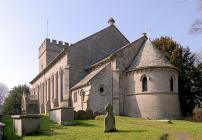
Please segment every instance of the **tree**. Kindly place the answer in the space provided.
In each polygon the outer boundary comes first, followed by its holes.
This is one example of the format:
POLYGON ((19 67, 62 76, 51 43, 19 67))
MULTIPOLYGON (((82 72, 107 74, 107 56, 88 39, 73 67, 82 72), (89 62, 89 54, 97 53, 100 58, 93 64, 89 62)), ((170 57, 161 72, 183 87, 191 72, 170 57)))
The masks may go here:
POLYGON ((0 82, 0 104, 3 104, 3 102, 5 98, 8 91, 8 87, 4 84, 0 82))
POLYGON ((27 94, 30 94, 30 88, 26 85, 20 85, 13 87, 9 92, 8 96, 5 100, 4 105, 4 109, 3 109, 5 114, 13 115, 17 114, 21 114, 21 100, 23 93, 23 92, 27 94))
POLYGON ((183 48, 180 44, 173 40, 169 37, 162 37, 158 39, 155 39, 153 42, 164 54, 169 61, 175 66, 179 69, 179 96, 182 114, 183 115, 185 116, 192 113, 192 111, 195 105, 199 103, 199 101, 202 101, 201 96, 202 98, 202 69, 201 64, 202 64, 197 58, 194 53, 191 52, 189 48, 183 48))

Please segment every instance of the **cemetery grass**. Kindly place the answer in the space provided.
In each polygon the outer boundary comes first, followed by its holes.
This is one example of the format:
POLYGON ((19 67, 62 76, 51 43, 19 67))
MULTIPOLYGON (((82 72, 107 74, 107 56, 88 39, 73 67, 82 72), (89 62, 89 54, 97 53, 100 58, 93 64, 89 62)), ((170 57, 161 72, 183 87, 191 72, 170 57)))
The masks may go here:
POLYGON ((19 137, 13 134, 12 129, 12 122, 11 118, 7 116, 8 117, 4 117, 3 121, 6 125, 5 130, 5 136, 6 140, 135 140, 133 139, 140 140, 180 140, 202 140, 202 123, 199 123, 182 120, 173 120, 171 124, 164 122, 151 121, 137 118, 124 117, 120 116, 116 116, 116 124, 117 132, 107 133, 103 133, 103 125, 104 117, 102 116, 95 120, 74 120, 77 124, 74 126, 62 126, 55 123, 47 119, 49 118, 44 115, 41 119, 41 132, 28 136, 19 137))

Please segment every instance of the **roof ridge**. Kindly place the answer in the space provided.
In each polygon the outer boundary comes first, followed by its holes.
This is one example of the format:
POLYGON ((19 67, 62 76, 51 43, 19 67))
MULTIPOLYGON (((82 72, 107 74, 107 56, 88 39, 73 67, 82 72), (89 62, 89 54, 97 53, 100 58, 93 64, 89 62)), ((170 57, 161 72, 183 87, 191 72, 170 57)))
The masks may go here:
POLYGON ((123 36, 125 40, 129 42, 127 38, 123 35, 115 25, 111 25, 101 30, 96 32, 97 33, 94 33, 78 41, 70 46, 68 47, 72 47, 84 41, 85 40, 87 40, 92 37, 99 34, 100 33, 102 33, 113 27, 116 31, 119 31, 117 32, 123 36))

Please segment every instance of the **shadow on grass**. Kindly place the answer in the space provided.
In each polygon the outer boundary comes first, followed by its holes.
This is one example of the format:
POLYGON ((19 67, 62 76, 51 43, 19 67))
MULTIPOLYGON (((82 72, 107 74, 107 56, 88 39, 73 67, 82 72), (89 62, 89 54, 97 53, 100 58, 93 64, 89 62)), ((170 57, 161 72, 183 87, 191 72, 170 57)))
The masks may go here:
POLYGON ((115 132, 125 133, 136 132, 137 133, 148 132, 148 130, 118 130, 115 132))
POLYGON ((85 121, 76 120, 75 122, 77 123, 73 126, 75 126, 88 127, 92 127, 97 126, 95 124, 84 122, 85 121))

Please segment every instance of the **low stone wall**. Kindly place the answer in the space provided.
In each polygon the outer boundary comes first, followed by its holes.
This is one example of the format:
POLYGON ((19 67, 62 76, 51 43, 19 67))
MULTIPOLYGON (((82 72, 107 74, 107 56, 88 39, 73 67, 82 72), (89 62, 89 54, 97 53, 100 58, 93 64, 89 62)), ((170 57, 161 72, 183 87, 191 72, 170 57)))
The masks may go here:
POLYGON ((6 125, 0 122, 0 140, 3 140, 4 136, 4 126, 6 125))
POLYGON ((13 130, 16 134, 17 135, 19 136, 26 135, 38 132, 40 129, 40 115, 34 114, 36 115, 32 114, 28 114, 26 115, 16 115, 12 116, 13 120, 13 130))
POLYGON ((71 123, 74 119, 74 109, 70 107, 57 107, 59 108, 51 109, 49 111, 49 119, 53 121, 58 123, 59 124, 68 125, 68 123, 71 123))
POLYGON ((85 110, 80 110, 78 111, 74 111, 74 119, 79 119, 77 120, 84 119, 95 119, 95 117, 101 115, 101 113, 97 111, 93 112, 92 110, 83 111, 85 110))

